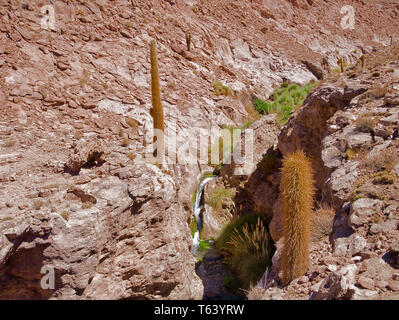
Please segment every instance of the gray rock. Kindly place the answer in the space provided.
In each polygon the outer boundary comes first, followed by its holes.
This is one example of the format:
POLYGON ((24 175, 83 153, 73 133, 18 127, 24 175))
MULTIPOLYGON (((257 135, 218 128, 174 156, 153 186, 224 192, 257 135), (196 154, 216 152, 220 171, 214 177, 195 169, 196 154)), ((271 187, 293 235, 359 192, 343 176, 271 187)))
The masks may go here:
POLYGON ((314 296, 314 300, 327 300, 344 299, 348 299, 352 298, 355 293, 356 289, 355 284, 355 278, 356 272, 358 268, 355 264, 351 265, 347 265, 343 267, 339 271, 330 273, 323 281, 320 285, 320 288, 314 296))
POLYGON ((375 213, 380 213, 383 207, 383 203, 381 200, 365 198, 361 198, 352 203, 350 210, 349 218, 348 220, 349 226, 353 227, 357 227, 362 225, 368 222, 371 216, 375 213))

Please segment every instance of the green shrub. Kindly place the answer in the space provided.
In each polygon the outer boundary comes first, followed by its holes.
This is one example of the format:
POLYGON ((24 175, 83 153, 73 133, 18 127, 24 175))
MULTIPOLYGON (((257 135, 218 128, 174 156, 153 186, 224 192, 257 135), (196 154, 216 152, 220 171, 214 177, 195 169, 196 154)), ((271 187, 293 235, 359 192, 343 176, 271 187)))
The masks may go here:
POLYGON ((253 102, 255 108, 259 113, 264 114, 269 114, 276 113, 280 122, 284 124, 288 121, 290 114, 294 109, 303 104, 306 97, 310 92, 311 88, 316 84, 312 83, 309 83, 303 86, 296 84, 291 84, 283 83, 280 88, 276 88, 270 97, 269 101, 265 101, 261 99, 255 99, 253 102))
POLYGON ((259 216, 265 225, 268 225, 270 221, 270 217, 269 217, 264 213, 252 213, 239 218, 236 218, 229 222, 222 230, 216 241, 215 246, 218 250, 223 250, 226 246, 226 245, 235 229, 240 230, 244 227, 245 224, 256 225, 259 216))
POLYGON ((221 187, 217 188, 215 188, 210 196, 208 204, 213 208, 219 210, 222 208, 222 200, 226 198, 230 198, 230 199, 234 197, 234 192, 230 189, 228 189, 221 187))
POLYGON ((264 101, 261 99, 255 99, 253 102, 255 108, 259 113, 263 114, 267 114, 270 112, 271 108, 271 104, 268 102, 264 101))
POLYGON ((228 255, 225 260, 240 283, 241 287, 245 289, 249 288, 251 284, 255 284, 263 275, 267 267, 271 267, 271 258, 274 252, 273 242, 269 234, 268 225, 264 223, 263 217, 258 216, 255 224, 248 219, 240 228, 236 223, 236 226, 230 234, 229 239, 224 245, 223 249, 228 255))
POLYGON ((204 240, 200 240, 199 245, 198 251, 201 252, 205 252, 210 249, 210 245, 208 241, 204 240))
POLYGON ((217 80, 218 81, 214 81, 211 85, 212 86, 214 90, 214 94, 217 96, 218 96, 222 95, 227 97, 228 96, 232 93, 230 88, 224 85, 223 85, 221 81, 217 80))

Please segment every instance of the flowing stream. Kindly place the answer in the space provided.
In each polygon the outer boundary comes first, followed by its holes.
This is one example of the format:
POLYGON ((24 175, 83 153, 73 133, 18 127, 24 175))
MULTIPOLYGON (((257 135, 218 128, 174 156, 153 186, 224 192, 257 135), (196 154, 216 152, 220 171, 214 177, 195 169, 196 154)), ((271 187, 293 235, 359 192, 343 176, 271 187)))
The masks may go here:
POLYGON ((204 190, 205 185, 210 181, 216 178, 217 177, 208 177, 204 179, 203 179, 199 185, 197 189, 195 201, 193 210, 197 221, 196 228, 193 238, 193 253, 196 254, 198 250, 200 243, 200 239, 199 234, 202 227, 202 223, 201 219, 200 214, 203 208, 201 202, 204 190))

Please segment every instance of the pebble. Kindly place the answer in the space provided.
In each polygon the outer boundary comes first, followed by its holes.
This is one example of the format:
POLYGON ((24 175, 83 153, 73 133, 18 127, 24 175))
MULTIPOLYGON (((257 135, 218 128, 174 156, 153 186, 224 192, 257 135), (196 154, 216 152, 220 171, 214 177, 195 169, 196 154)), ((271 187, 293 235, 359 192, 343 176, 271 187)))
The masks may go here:
POLYGON ((383 280, 380 280, 375 282, 375 287, 382 289, 386 288, 388 286, 388 282, 383 280))
POLYGON ((399 291, 399 281, 397 280, 389 280, 388 283, 389 290, 390 289, 393 291, 399 291))
POLYGON ((360 276, 358 279, 357 284, 359 284, 361 288, 372 290, 376 287, 375 286, 374 280, 371 279, 363 276, 360 276))

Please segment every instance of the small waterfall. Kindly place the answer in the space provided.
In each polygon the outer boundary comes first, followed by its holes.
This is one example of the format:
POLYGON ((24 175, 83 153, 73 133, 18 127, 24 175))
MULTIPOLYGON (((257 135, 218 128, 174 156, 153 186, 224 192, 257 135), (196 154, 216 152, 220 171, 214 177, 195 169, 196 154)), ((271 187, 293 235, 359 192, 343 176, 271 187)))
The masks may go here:
POLYGON ((210 181, 216 178, 217 177, 208 177, 203 180, 202 180, 197 189, 195 201, 193 210, 197 221, 196 230, 193 237, 193 251, 194 255, 197 251, 199 246, 200 241, 199 234, 202 227, 202 224, 200 216, 202 209, 201 201, 205 185, 210 181))

